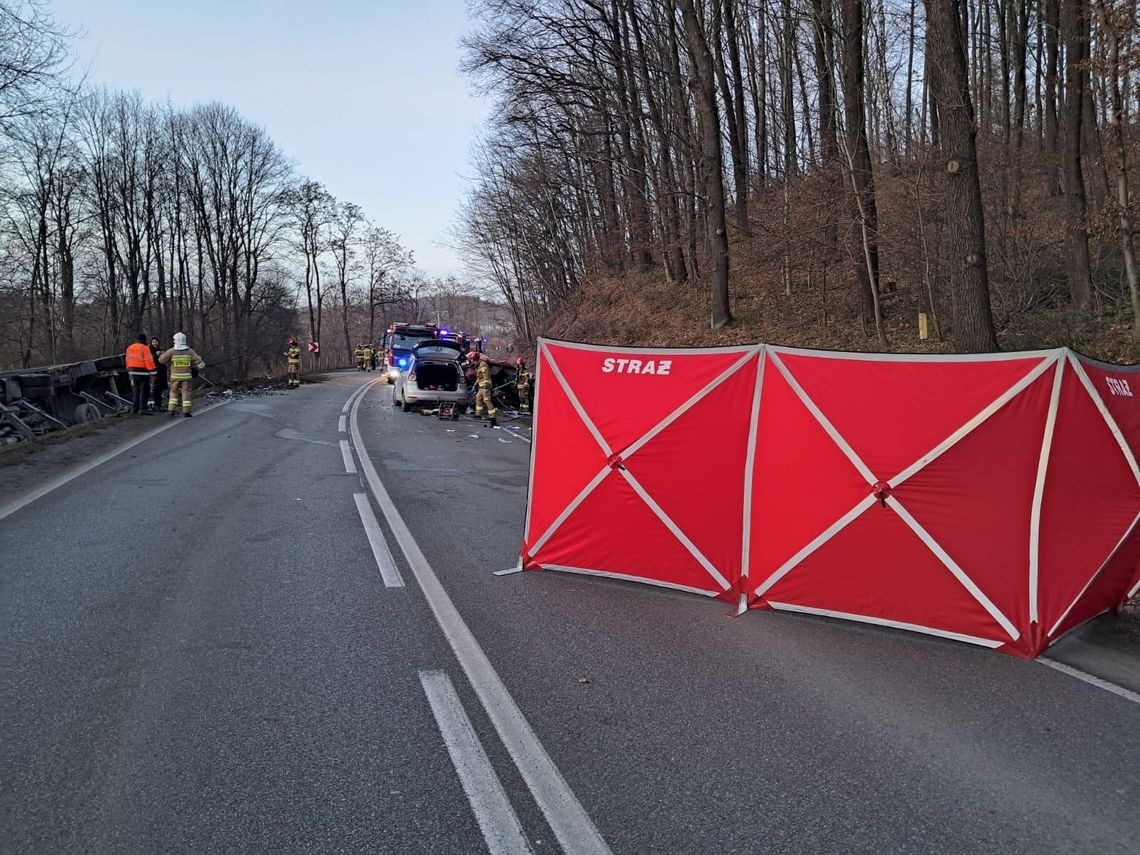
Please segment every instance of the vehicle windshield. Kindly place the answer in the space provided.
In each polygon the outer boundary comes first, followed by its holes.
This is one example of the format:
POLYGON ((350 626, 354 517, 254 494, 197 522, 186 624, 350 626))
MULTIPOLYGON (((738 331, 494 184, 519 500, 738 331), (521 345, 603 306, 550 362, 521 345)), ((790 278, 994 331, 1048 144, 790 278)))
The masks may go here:
POLYGON ((426 331, 419 332, 398 332, 393 334, 391 346, 394 350, 410 350, 417 344, 426 339, 431 339, 435 337, 433 333, 426 331))

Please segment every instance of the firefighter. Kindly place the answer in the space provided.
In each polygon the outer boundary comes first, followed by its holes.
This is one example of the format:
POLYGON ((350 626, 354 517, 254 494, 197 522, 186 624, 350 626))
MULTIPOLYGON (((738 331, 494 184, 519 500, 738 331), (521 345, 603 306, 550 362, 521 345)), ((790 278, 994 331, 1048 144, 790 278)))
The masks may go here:
POLYGON ((357 370, 364 370, 363 351, 363 346, 359 343, 355 348, 353 354, 357 370))
POLYGON ((147 344, 146 336, 140 333, 135 342, 128 346, 125 353, 125 364, 128 372, 132 393, 132 415, 147 412, 146 405, 157 368, 153 355, 147 344))
POLYGON ((200 356, 188 346, 186 334, 179 332, 173 336, 173 347, 162 354, 159 359, 161 364, 169 366, 169 381, 168 412, 171 417, 176 416, 180 397, 183 416, 187 418, 191 417, 193 372, 195 368, 200 372, 205 369, 206 365, 200 356))
POLYGON ((531 373, 526 367, 525 357, 519 356, 516 361, 516 386, 519 403, 519 411, 525 413, 530 411, 531 381, 531 373))
POLYGON ((372 369, 373 351, 371 344, 364 344, 362 351, 362 369, 369 373, 372 369))
POLYGON ((490 366, 487 360, 482 359, 478 351, 473 350, 468 353, 468 360, 475 366, 476 376, 475 417, 481 417, 485 409, 492 428, 497 427, 496 414, 493 398, 493 383, 490 366))
POLYGON ((295 337, 290 337, 286 353, 287 363, 288 388, 296 388, 301 385, 300 378, 302 351, 295 337))

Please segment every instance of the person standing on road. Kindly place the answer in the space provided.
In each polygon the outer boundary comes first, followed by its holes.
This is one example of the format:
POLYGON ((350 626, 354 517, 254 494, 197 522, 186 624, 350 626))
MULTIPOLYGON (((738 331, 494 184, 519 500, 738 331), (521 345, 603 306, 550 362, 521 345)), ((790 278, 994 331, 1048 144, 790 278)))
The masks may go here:
POLYGON ((371 371, 377 369, 377 364, 379 349, 378 347, 370 345, 370 351, 369 370, 371 371))
POLYGON ((128 346, 125 355, 125 364, 128 372, 132 393, 132 414, 138 414, 146 412, 145 405, 150 393, 151 386, 156 370, 156 364, 145 335, 140 333, 135 342, 128 346))
POLYGON ((493 384, 489 362, 481 357, 478 351, 472 350, 468 355, 468 359, 475 365, 476 378, 475 414, 477 418, 482 416, 485 409, 492 428, 498 427, 496 418, 497 412, 492 398, 493 384))
POLYGON ((158 362, 162 351, 159 337, 153 336, 150 340, 150 351, 156 363, 156 371, 154 375, 151 389, 152 397, 152 408, 156 413, 162 409, 162 396, 167 386, 167 368, 158 362))
POLYGON ((354 363, 357 370, 363 370, 364 365, 363 360, 363 345, 358 343, 353 352, 354 363))
POLYGON ((362 368, 367 372, 372 371, 373 357, 373 351, 370 344, 365 344, 362 351, 362 368))
POLYGON ((519 404, 519 411, 525 413, 530 411, 531 387, 531 374, 526 365, 525 358, 521 356, 516 359, 516 387, 519 404))
POLYGON ((290 337, 286 353, 287 363, 288 388, 300 388, 300 378, 302 351, 295 337, 290 337))
POLYGON ((171 417, 176 416, 180 397, 183 416, 187 418, 191 417, 193 372, 195 368, 200 372, 205 369, 206 365, 200 356, 188 346, 186 334, 179 332, 173 336, 174 346, 160 356, 159 363, 170 366, 169 383, 168 412, 171 417))

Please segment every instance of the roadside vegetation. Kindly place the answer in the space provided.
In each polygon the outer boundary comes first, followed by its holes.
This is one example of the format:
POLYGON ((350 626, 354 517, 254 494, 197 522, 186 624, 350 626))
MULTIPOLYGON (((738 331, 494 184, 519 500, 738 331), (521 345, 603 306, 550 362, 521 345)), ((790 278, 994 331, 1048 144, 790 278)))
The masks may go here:
POLYGON ((177 330, 185 331, 219 380, 278 369, 287 336, 293 332, 321 343, 321 362, 311 367, 349 365, 357 341, 377 341, 389 321, 463 299, 468 290, 453 279, 432 279, 415 270, 413 257, 392 229, 372 221, 358 205, 334 197, 319 181, 298 174, 288 156, 260 126, 222 102, 192 105, 147 102, 137 93, 98 89, 82 79, 74 61, 78 34, 53 16, 46 0, 0 0, 0 370, 58 363, 118 352, 140 331, 166 339, 177 330))
POLYGON ((1069 344, 1104 358, 1135 361, 1140 305, 1135 254, 1138 76, 1140 72, 1140 14, 1131 0, 623 0, 483 0, 475 6, 479 24, 466 43, 467 72, 498 104, 495 122, 477 154, 479 177, 463 212, 459 234, 471 261, 511 306, 520 338, 546 333, 610 343, 723 343, 758 340, 862 350, 989 350, 1069 344), (918 313, 926 314, 928 339, 919 340, 918 313))

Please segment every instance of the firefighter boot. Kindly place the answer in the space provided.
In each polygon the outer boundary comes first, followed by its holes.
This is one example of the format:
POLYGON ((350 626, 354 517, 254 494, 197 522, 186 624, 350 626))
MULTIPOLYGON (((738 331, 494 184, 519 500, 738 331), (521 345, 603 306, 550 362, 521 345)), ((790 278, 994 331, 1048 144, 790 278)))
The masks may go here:
POLYGON ((496 415, 490 415, 490 427, 493 429, 498 427, 496 415))

